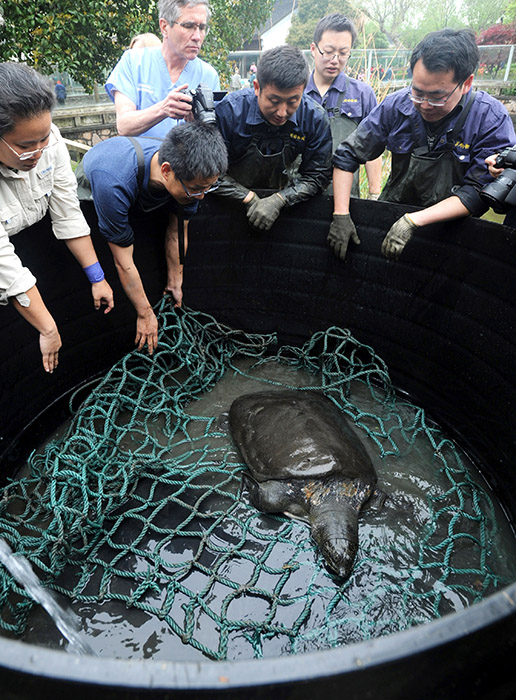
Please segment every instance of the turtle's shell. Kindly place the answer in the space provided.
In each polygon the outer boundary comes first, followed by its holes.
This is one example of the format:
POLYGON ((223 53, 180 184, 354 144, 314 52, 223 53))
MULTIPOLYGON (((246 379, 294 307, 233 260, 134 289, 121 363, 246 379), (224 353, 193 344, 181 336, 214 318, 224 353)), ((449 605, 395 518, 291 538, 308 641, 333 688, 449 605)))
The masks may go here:
POLYGON ((366 450, 349 425, 344 414, 320 392, 288 390, 273 390, 239 396, 232 404, 229 413, 229 424, 234 439, 253 477, 259 482, 282 479, 317 478, 339 475, 346 479, 361 478, 376 484, 376 473, 366 450))

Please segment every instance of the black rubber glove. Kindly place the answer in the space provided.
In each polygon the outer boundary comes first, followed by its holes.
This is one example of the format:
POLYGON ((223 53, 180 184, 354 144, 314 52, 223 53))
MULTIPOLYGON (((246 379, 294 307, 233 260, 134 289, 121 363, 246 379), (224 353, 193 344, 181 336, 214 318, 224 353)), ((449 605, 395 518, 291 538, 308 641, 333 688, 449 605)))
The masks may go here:
POLYGON ((381 250, 383 255, 392 260, 398 260, 405 246, 411 240, 414 230, 419 227, 410 218, 407 213, 393 224, 387 233, 383 241, 381 250))
POLYGON ((277 218, 285 203, 281 196, 277 193, 263 199, 255 198, 258 200, 255 206, 247 210, 247 214, 250 224, 257 229, 265 230, 269 230, 277 218))
POLYGON ((351 218, 350 214, 333 214, 333 219, 331 223, 327 240, 335 255, 344 261, 350 238, 352 238, 354 243, 358 245, 360 242, 355 226, 351 218))

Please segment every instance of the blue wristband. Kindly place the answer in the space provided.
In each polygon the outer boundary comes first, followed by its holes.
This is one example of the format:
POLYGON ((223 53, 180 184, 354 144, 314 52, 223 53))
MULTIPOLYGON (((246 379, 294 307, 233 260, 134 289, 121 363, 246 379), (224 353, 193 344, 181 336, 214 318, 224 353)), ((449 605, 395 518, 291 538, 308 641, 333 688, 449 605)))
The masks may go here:
POLYGON ((90 283, 96 283, 100 282, 105 279, 104 273, 101 266, 98 261, 91 265, 84 268, 83 269, 90 283))

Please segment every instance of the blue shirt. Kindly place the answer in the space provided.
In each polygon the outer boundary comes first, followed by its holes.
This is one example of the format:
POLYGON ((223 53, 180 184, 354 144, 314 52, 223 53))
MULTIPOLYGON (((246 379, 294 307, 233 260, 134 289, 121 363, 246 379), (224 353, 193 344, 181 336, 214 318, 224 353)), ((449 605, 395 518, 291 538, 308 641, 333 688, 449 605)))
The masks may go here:
POLYGON ((299 107, 283 126, 275 126, 265 120, 258 106, 258 101, 253 89, 249 88, 227 94, 215 107, 218 125, 227 146, 229 163, 228 172, 231 176, 231 164, 240 159, 246 152, 254 136, 258 138, 256 146, 259 150, 261 135, 266 139, 276 133, 280 136, 285 136, 294 155, 301 155, 301 160, 298 171, 299 175, 294 182, 281 190, 281 194, 287 205, 309 198, 325 187, 331 177, 331 164, 332 142, 329 120, 324 110, 310 98, 303 94, 299 107))
MULTIPOLYGON (((108 139, 97 144, 84 155, 83 162, 84 172, 90 183, 100 231, 107 240, 123 247, 131 246, 134 241, 134 233, 129 221, 130 208, 137 204, 145 211, 149 211, 165 204, 169 205, 171 211, 177 211, 180 206, 165 189, 149 191, 150 161, 161 145, 162 141, 148 138, 137 139, 143 149, 144 165, 143 187, 138 187, 138 163, 136 151, 129 138, 119 136, 108 139)), ((198 202, 184 207, 184 218, 187 219, 197 211, 198 202)))
MULTIPOLYGON (((168 69, 162 54, 161 46, 126 50, 106 81, 105 90, 114 102, 114 92, 118 91, 127 96, 136 106, 137 110, 143 110, 163 100, 171 90, 184 84, 188 84, 189 89, 195 89, 202 83, 216 91, 220 90, 220 82, 216 70, 209 64, 197 57, 188 62, 176 82, 172 83, 168 69)), ((140 135, 164 138, 170 129, 183 121, 167 117, 140 135)))
POLYGON ((330 86, 324 96, 321 96, 317 87, 314 81, 314 73, 312 72, 304 92, 320 104, 330 113, 337 105, 338 100, 341 93, 345 93, 344 98, 340 107, 340 113, 345 115, 357 123, 361 122, 377 104, 376 96, 372 87, 366 83, 346 76, 345 72, 339 73, 330 86))
MULTIPOLYGON (((334 167, 353 173, 361 164, 374 159, 383 153, 385 147, 393 154, 410 154, 416 148, 427 144, 425 122, 410 100, 410 88, 405 88, 389 95, 363 120, 351 136, 340 145, 333 157, 334 167)), ((459 162, 468 164, 463 183, 454 193, 472 214, 481 214, 487 209, 477 193, 485 183, 492 180, 485 163, 485 158, 513 144, 516 140, 513 124, 506 109, 499 101, 483 91, 477 91, 477 95, 453 148, 453 153, 459 162)), ((451 113, 443 131, 433 149, 437 151, 447 143, 447 135, 452 131, 461 111, 461 107, 451 113)))

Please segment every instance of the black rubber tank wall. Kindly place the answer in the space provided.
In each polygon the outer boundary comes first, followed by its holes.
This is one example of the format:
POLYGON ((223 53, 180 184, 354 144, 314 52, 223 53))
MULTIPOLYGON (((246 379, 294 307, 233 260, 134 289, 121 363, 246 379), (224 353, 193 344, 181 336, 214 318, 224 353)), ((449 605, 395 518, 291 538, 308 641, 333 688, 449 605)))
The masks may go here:
MULTIPOLYGON (((458 440, 482 468, 513 524, 516 520, 516 445, 515 430, 516 374, 516 234, 510 229, 473 219, 419 230, 398 262, 388 262, 379 252, 387 228, 404 212, 400 207, 378 202, 354 201, 352 212, 362 243, 351 246, 345 263, 334 257, 325 240, 331 218, 331 200, 322 196, 284 212, 270 232, 255 233, 248 226, 242 208, 208 197, 190 224, 190 245, 186 261, 184 300, 188 307, 210 313, 223 323, 254 332, 278 332, 280 342, 301 343, 316 331, 335 325, 349 328, 358 340, 371 346, 388 364, 394 383, 458 440)), ((79 657, 0 638, 0 680, 4 699, 65 698, 195 698, 397 700, 405 698, 440 700, 462 697, 499 700, 516 698, 516 587, 515 583, 469 609, 398 634, 329 651, 268 660, 192 663, 133 661, 79 657)), ((73 390, 99 376, 134 345, 135 316, 118 283, 107 245, 95 230, 95 216, 90 204, 84 207, 104 269, 115 290, 117 306, 108 316, 94 312, 86 279, 62 243, 54 241, 47 219, 13 239, 25 264, 37 275, 39 289, 58 321, 63 343, 59 368, 49 376, 42 369, 36 333, 9 307, 0 307, 0 481, 5 481, 34 446, 67 416, 67 398, 73 390)), ((151 302, 157 302, 164 286, 163 220, 137 223, 135 257, 151 302)))

